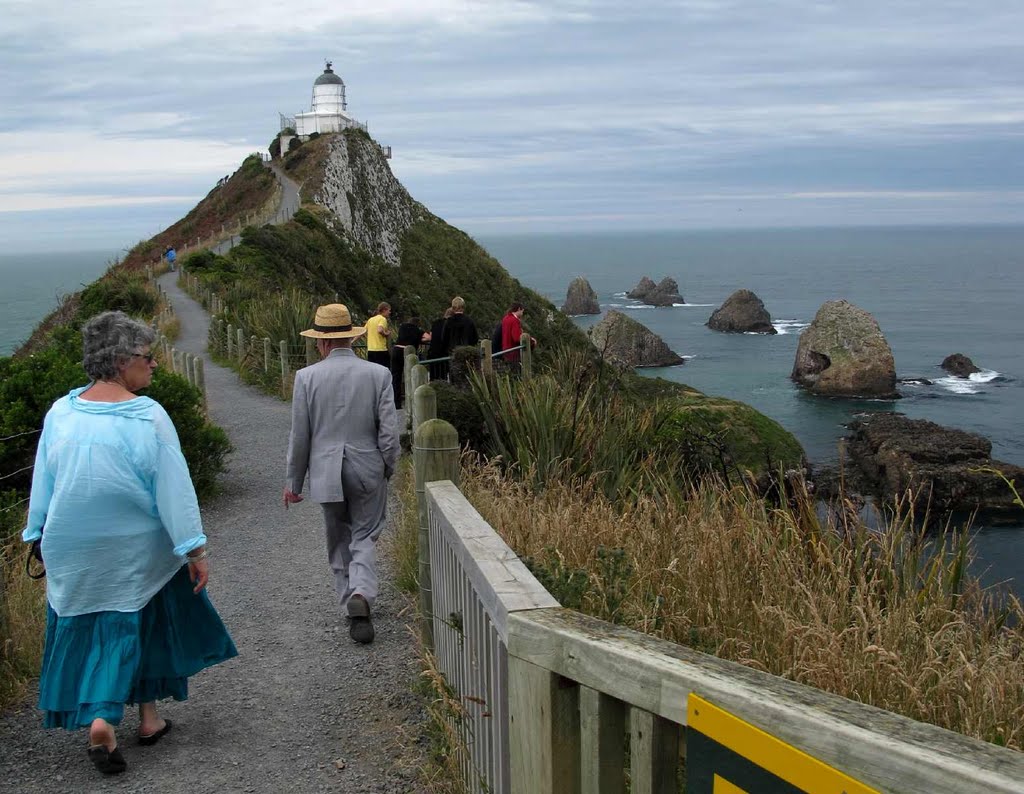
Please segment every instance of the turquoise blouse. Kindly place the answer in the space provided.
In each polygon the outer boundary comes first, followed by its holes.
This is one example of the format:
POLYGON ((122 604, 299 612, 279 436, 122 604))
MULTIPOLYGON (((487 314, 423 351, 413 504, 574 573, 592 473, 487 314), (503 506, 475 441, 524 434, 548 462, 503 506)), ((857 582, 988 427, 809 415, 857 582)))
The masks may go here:
POLYGON ((47 598, 56 615, 63 617, 102 611, 137 612, 179 571, 186 553, 205 544, 196 495, 174 426, 166 411, 148 396, 117 403, 104 403, 79 399, 83 386, 55 402, 46 416, 36 456, 29 505, 28 523, 21 537, 27 542, 42 538, 41 548, 47 572, 47 598))

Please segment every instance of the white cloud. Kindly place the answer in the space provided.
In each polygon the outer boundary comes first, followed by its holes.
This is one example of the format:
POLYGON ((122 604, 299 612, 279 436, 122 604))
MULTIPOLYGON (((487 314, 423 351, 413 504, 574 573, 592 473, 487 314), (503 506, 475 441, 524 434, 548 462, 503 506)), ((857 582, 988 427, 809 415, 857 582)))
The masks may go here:
POLYGON ((194 203, 202 197, 146 195, 72 194, 26 193, 0 193, 0 213, 15 213, 53 210, 113 207, 136 207, 149 205, 194 203))

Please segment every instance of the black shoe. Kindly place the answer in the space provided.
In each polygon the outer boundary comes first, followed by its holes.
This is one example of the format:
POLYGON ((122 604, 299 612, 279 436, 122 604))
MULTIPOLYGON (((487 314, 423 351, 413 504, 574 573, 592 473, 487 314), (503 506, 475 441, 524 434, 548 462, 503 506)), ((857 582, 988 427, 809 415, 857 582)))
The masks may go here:
POLYGON ((121 753, 120 747, 115 747, 114 751, 109 751, 105 745, 97 745, 88 747, 88 756, 98 771, 104 774, 119 774, 124 772, 127 767, 126 761, 121 753))
POLYGON ((368 644, 374 641, 375 633, 370 616, 370 608, 364 596, 357 594, 351 597, 347 605, 347 610, 351 621, 350 626, 350 635, 353 640, 362 644, 368 644))

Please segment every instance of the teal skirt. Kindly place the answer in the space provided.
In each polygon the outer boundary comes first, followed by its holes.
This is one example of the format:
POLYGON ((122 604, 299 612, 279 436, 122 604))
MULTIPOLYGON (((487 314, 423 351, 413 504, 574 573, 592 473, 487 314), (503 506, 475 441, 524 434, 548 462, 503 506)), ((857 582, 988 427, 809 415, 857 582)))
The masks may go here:
POLYGON ((46 637, 40 681, 39 708, 44 711, 44 727, 73 730, 89 725, 97 717, 117 725, 123 717, 125 705, 144 703, 168 698, 187 700, 189 677, 206 668, 237 656, 237 650, 204 590, 194 595, 186 565, 138 612, 105 611, 61 618, 49 606, 46 637))

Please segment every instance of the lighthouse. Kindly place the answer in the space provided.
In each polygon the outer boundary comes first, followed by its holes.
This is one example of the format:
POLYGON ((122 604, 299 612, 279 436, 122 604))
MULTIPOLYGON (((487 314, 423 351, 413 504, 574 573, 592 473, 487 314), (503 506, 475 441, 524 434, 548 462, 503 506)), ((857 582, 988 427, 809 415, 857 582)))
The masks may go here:
POLYGON ((350 127, 366 128, 347 114, 346 89, 343 79, 332 70, 332 61, 326 61, 324 72, 316 78, 313 85, 311 111, 296 114, 294 128, 297 135, 303 137, 315 133, 323 133, 338 132, 350 127))
MULTIPOLYGON (((333 71, 332 62, 328 60, 322 73, 314 80, 310 111, 299 113, 292 117, 280 114, 280 132, 278 138, 278 152, 274 156, 284 155, 294 147, 310 139, 310 136, 329 133, 336 133, 351 128, 368 131, 367 124, 358 121, 347 114, 346 88, 343 79, 333 71)), ((380 146, 382 153, 386 158, 391 159, 391 146, 380 146)))

